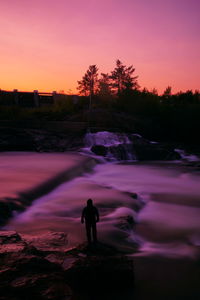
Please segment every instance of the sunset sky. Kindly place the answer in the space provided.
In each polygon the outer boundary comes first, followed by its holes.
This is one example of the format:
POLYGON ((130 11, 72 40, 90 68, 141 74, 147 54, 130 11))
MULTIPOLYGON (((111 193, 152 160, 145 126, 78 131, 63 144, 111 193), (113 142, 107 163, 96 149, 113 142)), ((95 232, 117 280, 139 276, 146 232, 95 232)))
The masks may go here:
POLYGON ((119 58, 125 65, 133 65, 136 69, 135 74, 139 76, 138 80, 141 87, 157 88, 160 94, 169 84, 174 92, 190 89, 200 89, 199 79, 200 63, 200 0, 28 0, 0 0, 0 88, 8 90, 14 89, 47 91, 60 90, 76 92, 77 82, 85 72, 89 65, 96 64, 99 68, 99 72, 109 72, 114 68, 116 59, 119 58))

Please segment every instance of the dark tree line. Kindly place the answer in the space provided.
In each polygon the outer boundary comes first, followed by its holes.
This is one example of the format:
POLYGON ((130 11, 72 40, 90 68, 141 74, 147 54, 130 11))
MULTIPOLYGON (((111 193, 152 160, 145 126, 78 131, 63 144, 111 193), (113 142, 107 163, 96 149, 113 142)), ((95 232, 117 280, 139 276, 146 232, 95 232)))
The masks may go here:
POLYGON ((148 138, 158 140, 180 142, 180 144, 197 145, 200 147, 199 135, 200 129, 200 94, 198 90, 194 92, 190 90, 183 92, 179 92, 173 95, 170 87, 167 87, 162 95, 158 95, 157 90, 149 91, 146 89, 133 91, 129 95, 125 94, 115 100, 115 108, 117 111, 124 112, 135 117, 138 121, 136 126, 139 132, 148 138))
POLYGON ((138 83, 138 78, 135 74, 135 70, 132 65, 128 66, 125 65, 118 59, 114 68, 110 73, 100 73, 96 65, 91 65, 78 83, 78 86, 81 97, 74 103, 73 96, 69 96, 62 102, 57 102, 53 105, 35 108, 25 108, 17 106, 5 106, 1 105, 0 116, 0 120, 53 120, 55 121, 68 120, 88 122, 88 106, 92 97, 92 110, 90 112, 93 117, 93 127, 102 127, 110 129, 115 128, 126 132, 137 132, 141 134, 145 137, 154 140, 171 141, 189 146, 194 145, 200 150, 200 142, 199 138, 200 126, 200 94, 198 90, 194 92, 190 90, 174 94, 170 86, 166 87, 162 95, 158 95, 157 89, 149 90, 146 88, 140 89, 138 83))
MULTIPOLYGON (((194 92, 190 90, 173 94, 170 86, 166 87, 162 95, 159 95, 156 89, 151 90, 139 88, 138 82, 138 78, 135 74, 135 70, 132 65, 127 67, 119 60, 117 60, 114 70, 109 73, 104 73, 98 74, 98 69, 96 65, 90 66, 88 70, 79 83, 79 90, 82 95, 93 95, 93 109, 98 108, 105 109, 115 113, 123 113, 133 118, 134 125, 135 130, 139 132, 148 138, 158 140, 180 142, 181 144, 194 145, 200 145, 198 137, 200 129, 200 94, 198 90, 194 92)), ((128 124, 129 117, 127 117, 126 128, 132 130, 133 124, 128 124)), ((112 125, 119 128, 119 124, 112 125)))

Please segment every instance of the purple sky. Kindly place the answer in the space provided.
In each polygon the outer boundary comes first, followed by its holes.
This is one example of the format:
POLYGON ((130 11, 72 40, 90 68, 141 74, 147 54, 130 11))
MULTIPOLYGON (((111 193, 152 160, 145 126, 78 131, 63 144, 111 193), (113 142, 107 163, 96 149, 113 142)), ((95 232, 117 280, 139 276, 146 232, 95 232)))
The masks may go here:
POLYGON ((75 0, 71 1, 63 0, 36 0, 32 1, 22 0, 1 0, 0 5, 0 27, 1 41, 0 45, 1 61, 0 88, 7 89, 33 90, 37 89, 41 91, 64 90, 76 90, 77 82, 82 76, 90 64, 97 64, 101 72, 108 72, 113 69, 117 58, 128 65, 133 65, 136 69, 136 75, 139 75, 139 84, 150 89, 156 87, 161 93, 166 86, 171 85, 174 92, 181 90, 194 89, 199 89, 200 49, 200 1, 196 0, 135 0, 75 0))

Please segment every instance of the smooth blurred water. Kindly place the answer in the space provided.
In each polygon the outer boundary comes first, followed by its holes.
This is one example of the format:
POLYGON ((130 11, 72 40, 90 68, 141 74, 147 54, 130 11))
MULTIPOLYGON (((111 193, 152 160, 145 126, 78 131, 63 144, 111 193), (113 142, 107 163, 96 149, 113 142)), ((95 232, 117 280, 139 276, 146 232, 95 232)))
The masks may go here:
POLYGON ((47 231, 64 231, 68 233, 69 246, 85 241, 85 232, 84 227, 80 222, 81 212, 88 198, 92 198, 99 209, 101 218, 98 227, 98 234, 101 241, 111 244, 128 253, 134 252, 136 243, 140 245, 140 255, 150 255, 154 254, 166 256, 184 256, 195 257, 200 243, 200 199, 199 174, 187 169, 180 164, 164 163, 137 163, 127 164, 108 163, 97 165, 92 173, 87 173, 68 182, 61 185, 49 194, 36 200, 25 212, 17 216, 7 225, 6 229, 13 229, 23 233, 38 234, 47 231), (126 222, 128 216, 134 219, 138 224, 134 227, 126 222), (137 200, 130 196, 133 192, 138 194, 137 200), (138 213, 136 207, 141 209, 138 213))

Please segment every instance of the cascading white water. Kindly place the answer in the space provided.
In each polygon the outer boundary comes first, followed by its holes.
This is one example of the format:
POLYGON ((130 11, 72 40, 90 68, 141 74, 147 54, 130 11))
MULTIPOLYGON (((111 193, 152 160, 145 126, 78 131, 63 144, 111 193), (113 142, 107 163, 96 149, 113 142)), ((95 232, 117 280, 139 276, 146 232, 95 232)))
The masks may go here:
POLYGON ((138 134, 134 134, 116 133, 105 131, 100 131, 102 132, 90 133, 90 132, 86 134, 84 139, 85 147, 81 150, 86 154, 94 156, 95 154, 99 157, 102 157, 102 160, 107 161, 135 161, 140 160, 140 151, 142 151, 145 156, 142 160, 166 160, 165 156, 168 160, 182 160, 188 162, 198 162, 200 159, 197 155, 189 155, 183 150, 170 148, 172 149, 170 150, 163 145, 161 145, 157 142, 150 141, 144 138, 138 134), (179 158, 175 157, 177 152, 179 154, 179 158), (169 154, 174 154, 169 158, 169 154), (152 152, 154 154, 152 159, 152 152))
POLYGON ((102 145, 107 147, 112 146, 116 146, 120 144, 129 144, 131 143, 129 139, 126 134, 122 133, 115 133, 106 131, 102 131, 102 132, 91 133, 87 133, 85 137, 85 142, 86 146, 91 147, 94 145, 102 145))
POLYGON ((175 152, 179 153, 180 157, 181 155, 182 160, 190 162, 195 162, 199 161, 199 157, 195 155, 191 154, 187 154, 183 149, 175 149, 175 152))
POLYGON ((106 148, 108 153, 104 156, 109 160, 113 161, 120 160, 136 160, 136 158, 133 152, 133 145, 132 143, 126 134, 122 133, 115 133, 106 131, 102 131, 102 132, 91 133, 87 133, 84 140, 85 144, 85 150, 91 150, 93 146, 102 146, 106 148))

